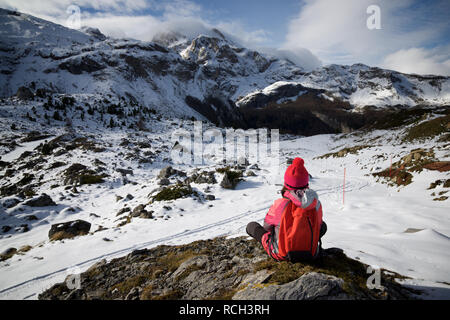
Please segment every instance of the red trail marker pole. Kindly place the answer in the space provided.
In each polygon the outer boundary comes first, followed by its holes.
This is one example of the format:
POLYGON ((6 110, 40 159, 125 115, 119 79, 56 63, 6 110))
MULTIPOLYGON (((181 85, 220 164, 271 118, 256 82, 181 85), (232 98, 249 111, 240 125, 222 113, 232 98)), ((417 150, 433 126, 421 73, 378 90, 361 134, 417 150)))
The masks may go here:
POLYGON ((343 206, 345 203, 345 187, 346 173, 346 169, 344 166, 344 174, 343 189, 343 206))
POLYGON ((391 177, 392 162, 392 154, 390 157, 390 166, 389 173, 389 177, 391 177))

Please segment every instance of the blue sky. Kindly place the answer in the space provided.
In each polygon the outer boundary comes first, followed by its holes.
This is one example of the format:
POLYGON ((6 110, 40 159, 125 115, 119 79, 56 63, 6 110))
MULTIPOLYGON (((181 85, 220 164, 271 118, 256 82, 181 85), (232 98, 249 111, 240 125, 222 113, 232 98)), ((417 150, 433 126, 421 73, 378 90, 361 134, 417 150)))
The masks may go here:
POLYGON ((210 15, 210 20, 218 20, 239 21, 250 30, 265 30, 269 36, 265 44, 268 46, 279 46, 283 43, 288 27, 289 21, 294 18, 299 11, 301 6, 300 0, 283 0, 279 1, 261 0, 215 0, 209 1, 205 0, 195 1, 200 4, 210 15))
POLYGON ((285 55, 293 57, 308 68, 331 63, 344 64, 360 63, 387 68, 409 73, 450 75, 450 26, 448 17, 450 12, 450 0, 283 0, 277 1, 257 0, 103 0, 0 0, 0 7, 11 8, 65 25, 68 14, 66 10, 69 5, 78 5, 82 13, 82 24, 99 28, 105 34, 115 37, 129 37, 149 41, 158 33, 170 30, 193 36, 216 27, 244 46, 260 50, 269 48, 282 49, 285 55), (372 15, 366 11, 371 4, 379 7, 380 29, 368 29, 367 20, 372 15))

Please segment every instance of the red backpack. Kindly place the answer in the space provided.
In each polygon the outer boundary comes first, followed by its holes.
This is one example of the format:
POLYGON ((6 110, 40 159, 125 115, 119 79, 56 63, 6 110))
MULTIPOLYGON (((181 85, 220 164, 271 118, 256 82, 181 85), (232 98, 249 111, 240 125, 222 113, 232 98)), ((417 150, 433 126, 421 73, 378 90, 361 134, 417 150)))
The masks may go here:
POLYGON ((310 260, 314 259, 318 253, 318 246, 320 231, 322 220, 322 208, 319 199, 315 198, 306 208, 295 206, 291 200, 285 209, 279 226, 278 241, 278 254, 291 262, 310 260))

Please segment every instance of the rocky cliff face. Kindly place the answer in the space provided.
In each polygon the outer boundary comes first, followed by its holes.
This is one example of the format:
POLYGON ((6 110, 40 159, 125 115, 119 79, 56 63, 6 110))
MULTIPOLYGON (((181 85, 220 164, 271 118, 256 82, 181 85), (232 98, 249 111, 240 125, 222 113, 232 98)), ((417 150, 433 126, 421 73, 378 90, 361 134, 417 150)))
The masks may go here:
POLYGON ((325 250, 323 257, 316 262, 307 264, 300 263, 276 262, 269 258, 260 245, 256 241, 239 238, 226 239, 222 237, 204 241, 197 241, 186 245, 176 246, 159 246, 153 249, 137 250, 122 258, 114 259, 109 262, 102 260, 80 275, 81 288, 70 290, 65 283, 56 284, 41 294, 38 299, 125 299, 129 300, 150 299, 279 299, 302 300, 335 299, 412 299, 413 290, 402 287, 395 280, 396 274, 383 271, 381 278, 382 288, 369 290, 366 285, 367 277, 367 266, 355 260, 350 259, 343 254, 342 250, 335 248, 325 250))

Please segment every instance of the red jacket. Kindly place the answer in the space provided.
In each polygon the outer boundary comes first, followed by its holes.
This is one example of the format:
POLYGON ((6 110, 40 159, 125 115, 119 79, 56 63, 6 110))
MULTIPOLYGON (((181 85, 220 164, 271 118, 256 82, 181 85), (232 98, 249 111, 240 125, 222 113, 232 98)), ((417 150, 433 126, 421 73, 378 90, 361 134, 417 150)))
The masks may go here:
POLYGON ((276 260, 288 260, 289 255, 288 248, 297 247, 296 251, 309 252, 313 258, 318 255, 318 244, 320 231, 320 227, 322 223, 322 207, 316 192, 310 189, 306 189, 301 200, 297 198, 287 191, 283 194, 283 198, 277 199, 271 207, 266 215, 264 222, 264 227, 268 232, 262 236, 262 243, 267 253, 276 260), (305 216, 308 221, 308 228, 300 224, 300 227, 292 226, 295 217, 305 216), (290 239, 296 239, 297 243, 292 244, 290 239), (293 238, 292 233, 296 234, 293 238))

